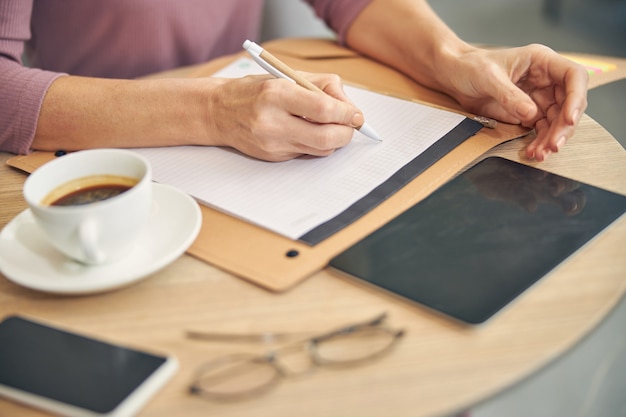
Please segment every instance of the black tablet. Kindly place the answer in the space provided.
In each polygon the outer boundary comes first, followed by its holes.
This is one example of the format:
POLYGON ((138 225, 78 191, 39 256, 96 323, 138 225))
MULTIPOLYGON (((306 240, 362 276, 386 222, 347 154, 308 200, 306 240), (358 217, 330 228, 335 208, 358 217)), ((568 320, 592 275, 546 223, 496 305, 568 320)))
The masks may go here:
POLYGON ((626 196, 611 192, 498 157, 492 157, 484 160, 441 187, 425 199, 331 260, 331 267, 404 298, 413 301, 465 323, 474 324, 483 323, 623 214, 626 210, 626 196))

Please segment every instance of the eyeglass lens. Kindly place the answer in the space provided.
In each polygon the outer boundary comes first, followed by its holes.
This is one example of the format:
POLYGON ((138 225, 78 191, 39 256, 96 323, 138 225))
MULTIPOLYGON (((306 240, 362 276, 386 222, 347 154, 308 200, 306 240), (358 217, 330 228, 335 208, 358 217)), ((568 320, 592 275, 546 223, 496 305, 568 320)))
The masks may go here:
POLYGON ((267 359, 257 356, 229 356, 207 363, 203 368, 199 369, 198 377, 192 387, 192 393, 220 399, 236 398, 247 395, 251 395, 262 392, 276 384, 281 377, 278 370, 267 359))
POLYGON ((378 327, 364 327, 350 333, 337 334, 325 339, 317 341, 314 345, 316 360, 323 365, 350 365, 371 359, 387 351, 394 343, 397 337, 395 332, 389 329, 378 327))

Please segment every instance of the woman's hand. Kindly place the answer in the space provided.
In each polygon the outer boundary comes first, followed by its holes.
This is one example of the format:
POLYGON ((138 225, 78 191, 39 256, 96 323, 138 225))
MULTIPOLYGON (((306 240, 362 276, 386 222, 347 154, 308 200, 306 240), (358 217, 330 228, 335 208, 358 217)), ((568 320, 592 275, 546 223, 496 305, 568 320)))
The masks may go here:
POLYGON ((353 135, 353 128, 363 124, 363 115, 345 96, 340 77, 328 74, 304 74, 327 94, 312 92, 290 81, 266 76, 251 76, 239 79, 199 78, 177 78, 134 80, 121 80, 68 76, 58 78, 49 89, 41 109, 37 131, 33 143, 33 150, 74 150, 103 147, 143 147, 188 145, 211 146, 230 146, 250 156, 270 161, 288 160, 303 155, 324 156, 349 143, 353 135))
POLYGON ((338 76, 329 74, 307 74, 306 77, 328 94, 310 91, 287 80, 274 78, 267 76, 250 76, 239 79, 225 79, 212 92, 209 99, 209 134, 215 143, 225 146, 229 146, 255 158, 271 161, 280 161, 292 159, 303 155, 326 156, 349 143, 353 135, 353 129, 363 123, 363 115, 349 100, 344 94, 341 81, 338 76))
POLYGON ((442 69, 439 81, 445 91, 454 97, 465 109, 476 114, 490 117, 506 122, 523 125, 535 129, 536 137, 526 150, 527 157, 541 161, 545 160, 552 152, 558 152, 574 133, 575 128, 587 106, 586 98, 588 78, 586 70, 581 66, 559 55, 547 47, 540 45, 530 45, 525 47, 491 50, 471 48, 448 61, 442 69))

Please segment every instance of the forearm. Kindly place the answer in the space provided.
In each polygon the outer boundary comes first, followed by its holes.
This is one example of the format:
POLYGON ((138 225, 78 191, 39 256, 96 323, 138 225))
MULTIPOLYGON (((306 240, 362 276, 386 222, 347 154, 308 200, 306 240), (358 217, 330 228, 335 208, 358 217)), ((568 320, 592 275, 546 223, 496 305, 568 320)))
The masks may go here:
POLYGON ((42 104, 32 148, 38 150, 75 150, 102 147, 140 147, 194 144, 215 145, 209 133, 207 112, 209 101, 207 96, 214 84, 220 82, 207 79, 116 80, 67 76, 59 78, 50 86, 42 104))
POLYGON ((355 19, 346 36, 347 45, 362 53, 399 70, 421 83, 430 87, 448 92, 449 87, 447 80, 442 79, 442 68, 449 70, 450 61, 473 48, 462 40, 438 17, 425 0, 373 0, 355 19))
POLYGON ((558 152, 572 135, 580 117, 587 105, 586 98, 588 76, 585 68, 566 59, 547 47, 540 45, 530 45, 518 48, 488 49, 474 47, 464 42, 436 16, 425 0, 373 0, 354 21, 347 34, 347 42, 352 48, 400 70, 426 86, 445 92, 457 100, 467 111, 506 122, 534 128, 537 133, 536 139, 526 148, 527 157, 542 161, 552 152, 558 152))
POLYGON ((326 156, 349 143, 354 133, 353 128, 362 124, 362 114, 345 98, 339 77, 328 74, 307 74, 308 79, 328 94, 312 92, 293 83, 267 75, 250 76, 232 79, 207 77, 182 79, 114 80, 65 76, 53 82, 44 99, 32 148, 42 150, 76 150, 100 147, 141 147, 191 145, 231 147, 249 156, 270 161, 282 161, 305 155, 326 156))

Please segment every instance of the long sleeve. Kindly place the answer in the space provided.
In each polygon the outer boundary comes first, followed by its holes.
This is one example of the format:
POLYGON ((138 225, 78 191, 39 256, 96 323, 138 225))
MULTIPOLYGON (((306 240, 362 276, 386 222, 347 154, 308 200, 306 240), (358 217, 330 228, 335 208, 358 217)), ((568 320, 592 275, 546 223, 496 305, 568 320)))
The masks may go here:
MULTIPOLYGON (((183 2, 172 0, 109 0, 105 2, 94 0, 0 0, 0 150, 15 153, 29 153, 36 132, 40 110, 48 88, 56 78, 65 74, 113 78, 131 78, 180 66, 196 64, 221 55, 238 51, 244 39, 255 39, 259 31, 262 0, 233 0, 227 1, 187 0, 183 2), (26 47, 32 69, 23 65, 22 56, 26 47)), ((337 34, 342 41, 353 20, 370 0, 306 0, 337 34)))
POLYGON ((1 0, 0 6, 0 150, 15 153, 25 153, 29 152, 36 128, 40 109, 43 99, 49 86, 61 73, 46 71, 24 67, 21 59, 25 42, 30 38, 30 17, 32 10, 32 0, 1 0))
POLYGON ((67 74, 91 77, 120 78, 130 79, 147 74, 187 65, 201 63, 218 56, 239 51, 245 39, 257 39, 263 2, 259 0, 208 1, 204 0, 126 0, 0 0, 0 150, 15 153, 29 152, 37 127, 40 110, 48 88, 57 77, 67 74), (26 50, 31 69, 22 65, 22 54, 26 50))
POLYGON ((345 35, 351 24, 356 17, 371 0, 306 0, 314 9, 316 14, 330 26, 337 35, 340 42, 345 44, 345 35))

